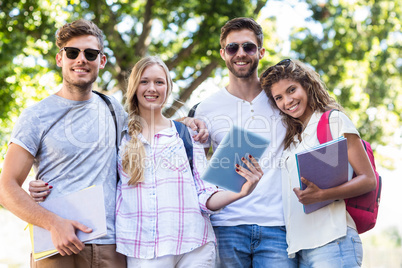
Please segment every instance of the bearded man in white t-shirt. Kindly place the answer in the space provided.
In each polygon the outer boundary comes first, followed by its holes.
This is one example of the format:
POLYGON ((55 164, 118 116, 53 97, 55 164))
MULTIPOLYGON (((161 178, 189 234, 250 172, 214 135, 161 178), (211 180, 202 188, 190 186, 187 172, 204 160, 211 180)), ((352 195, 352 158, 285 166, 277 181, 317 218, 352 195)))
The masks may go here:
POLYGON ((229 21, 222 27, 220 41, 221 47, 220 54, 229 70, 229 84, 216 93, 200 103, 196 109, 195 117, 206 122, 209 133, 209 142, 205 143, 206 153, 211 145, 215 150, 232 125, 235 125, 260 134, 272 141, 260 160, 264 175, 253 193, 247 197, 224 208, 219 214, 210 216, 217 237, 219 257, 219 267, 298 267, 297 259, 289 259, 286 250, 286 233, 282 206, 281 187, 281 176, 279 163, 283 148, 283 141, 285 134, 285 129, 280 119, 279 112, 271 107, 266 96, 260 85, 257 69, 259 61, 265 55, 265 50, 262 46, 263 42, 263 35, 261 27, 252 18, 236 18, 229 21))

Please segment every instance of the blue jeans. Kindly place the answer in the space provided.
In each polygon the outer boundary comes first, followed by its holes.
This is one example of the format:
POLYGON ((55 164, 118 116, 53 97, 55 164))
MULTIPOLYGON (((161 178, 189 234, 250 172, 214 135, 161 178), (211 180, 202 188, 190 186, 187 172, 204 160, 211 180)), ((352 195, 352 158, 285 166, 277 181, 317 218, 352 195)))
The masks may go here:
POLYGON ((297 258, 289 259, 286 250, 287 248, 285 227, 264 227, 256 225, 240 225, 238 226, 218 226, 214 227, 218 245, 218 263, 217 267, 244 268, 253 267, 258 268, 262 267, 267 268, 271 267, 274 268, 281 267, 285 268, 290 267, 297 267, 298 263, 297 258))
POLYGON ((313 267, 326 268, 347 268, 360 267, 362 264, 362 256, 363 254, 362 243, 359 236, 355 230, 348 227, 347 234, 346 236, 335 240, 323 246, 313 249, 302 250, 298 252, 300 266, 299 267, 303 268, 308 267, 315 268, 313 267))

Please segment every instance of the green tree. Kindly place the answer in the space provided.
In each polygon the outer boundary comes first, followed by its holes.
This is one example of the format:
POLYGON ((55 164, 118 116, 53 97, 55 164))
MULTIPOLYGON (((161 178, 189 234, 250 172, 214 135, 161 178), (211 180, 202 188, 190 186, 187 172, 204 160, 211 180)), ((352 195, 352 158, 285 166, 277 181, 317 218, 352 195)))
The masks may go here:
POLYGON ((313 32, 311 27, 297 29, 292 38, 292 49, 302 61, 309 63, 320 73, 328 88, 343 106, 356 124, 362 137, 376 143, 390 143, 394 130, 401 129, 402 99, 402 86, 401 75, 402 67, 401 48, 402 44, 401 25, 402 3, 398 1, 386 0, 325 1, 307 0, 312 14, 310 23, 323 29, 318 33, 313 32))
POLYGON ((126 90, 126 79, 132 67, 138 59, 147 54, 158 54, 166 61, 169 68, 174 74, 175 81, 182 86, 177 96, 182 102, 175 101, 164 113, 170 117, 175 113, 190 96, 193 91, 207 78, 212 75, 219 63, 219 41, 220 27, 230 18, 242 16, 255 16, 264 5, 266 1, 237 1, 215 0, 197 1, 169 0, 125 1, 88 0, 84 1, 76 0, 70 2, 69 8, 74 11, 69 20, 81 17, 93 20, 104 32, 107 42, 107 53, 110 59, 100 83, 100 90, 113 92, 121 90, 124 94, 126 90))
MULTIPOLYGON (((125 92, 127 78, 132 67, 138 59, 147 54, 158 54, 167 63, 179 88, 175 95, 176 100, 164 113, 170 117, 177 111, 203 81, 214 74, 215 69, 221 64, 219 53, 219 36, 221 26, 229 19, 242 16, 256 17, 267 1, 259 1, 196 0, 192 1, 180 0, 148 0, 138 1, 116 0, 32 0, 10 1, 0 0, 0 64, 0 115, 1 121, 0 140, 4 143, 20 110, 31 102, 41 99, 50 92, 54 92, 57 85, 61 80, 60 73, 56 68, 54 58, 58 48, 54 44, 56 30, 66 22, 81 18, 92 20, 103 30, 106 40, 105 52, 109 60, 97 83, 97 90, 111 94, 117 91, 125 92)), ((5 153, 4 145, 1 152, 5 153)))
POLYGON ((49 71, 48 66, 52 64, 51 61, 45 60, 42 55, 47 54, 52 48, 52 42, 54 34, 52 27, 54 21, 51 17, 50 8, 40 5, 35 1, 30 0, 17 2, 13 1, 0 1, 0 146, 1 156, 5 155, 5 144, 11 131, 15 121, 21 109, 33 102, 44 98, 46 94, 46 88, 52 86, 52 83, 45 83, 49 75, 49 71))
MULTIPOLYGON (((108 62, 96 84, 98 90, 111 94, 118 91, 125 92, 127 76, 137 60, 147 54, 158 54, 168 64, 178 88, 173 95, 176 100, 165 111, 166 116, 172 116, 188 99, 196 88, 209 77, 228 74, 219 55, 219 36, 221 26, 229 19, 241 16, 257 18, 268 1, 252 0, 143 0, 139 1, 119 0, 0 0, 0 139, 3 156, 8 136, 21 109, 55 91, 61 80, 60 71, 55 66, 55 55, 58 51, 54 43, 56 30, 65 23, 82 17, 94 21, 104 32, 106 40, 105 52, 108 58, 108 62)), ((357 124, 364 138, 380 143, 389 141, 393 130, 400 128, 402 104, 401 98, 401 58, 399 54, 401 46, 401 2, 389 0, 322 1, 314 0, 305 0, 311 11, 310 23, 322 29, 318 34, 309 27, 296 29, 292 36, 292 50, 290 54, 312 65, 321 74, 329 89, 346 109, 357 124)), ((266 57, 261 61, 260 68, 265 69, 279 60, 282 43, 276 34, 275 17, 261 21, 265 35, 264 45, 267 50, 266 57)))

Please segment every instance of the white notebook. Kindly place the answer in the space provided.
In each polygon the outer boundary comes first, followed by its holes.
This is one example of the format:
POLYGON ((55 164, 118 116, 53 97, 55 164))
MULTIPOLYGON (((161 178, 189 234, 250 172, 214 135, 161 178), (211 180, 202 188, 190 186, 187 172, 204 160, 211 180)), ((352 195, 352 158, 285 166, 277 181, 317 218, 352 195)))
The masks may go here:
MULTIPOLYGON (((106 221, 106 216, 104 202, 103 186, 93 186, 80 191, 69 194, 61 197, 50 199, 40 203, 41 206, 54 213, 66 219, 75 220, 93 229, 91 233, 85 233, 81 231, 77 231, 77 237, 84 242, 98 238, 107 234, 106 221)), ((32 239, 34 260, 38 260, 56 254, 55 248, 52 241, 50 231, 34 225, 32 229, 32 239), (49 252, 49 254, 42 254, 44 252, 49 252), (51 253, 48 251, 54 251, 51 253)))

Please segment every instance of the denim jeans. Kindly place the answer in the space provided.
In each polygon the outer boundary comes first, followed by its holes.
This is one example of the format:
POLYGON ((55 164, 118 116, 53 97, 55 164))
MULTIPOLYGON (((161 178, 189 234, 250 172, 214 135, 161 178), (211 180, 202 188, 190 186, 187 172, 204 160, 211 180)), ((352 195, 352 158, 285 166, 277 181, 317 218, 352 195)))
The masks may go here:
POLYGON ((218 263, 217 267, 244 268, 252 267, 257 268, 263 267, 268 268, 270 267, 275 268, 279 267, 283 268, 292 267, 297 267, 298 263, 297 258, 289 259, 286 250, 287 248, 285 227, 266 227, 255 225, 240 225, 238 226, 218 226, 214 227, 218 245, 218 263))
POLYGON ((346 236, 335 240, 323 246, 313 249, 302 250, 297 253, 299 257, 300 266, 298 267, 304 268, 308 267, 315 268, 313 267, 326 268, 347 268, 360 267, 362 264, 362 258, 363 253, 362 244, 359 236, 355 230, 348 227, 347 234, 346 236))

